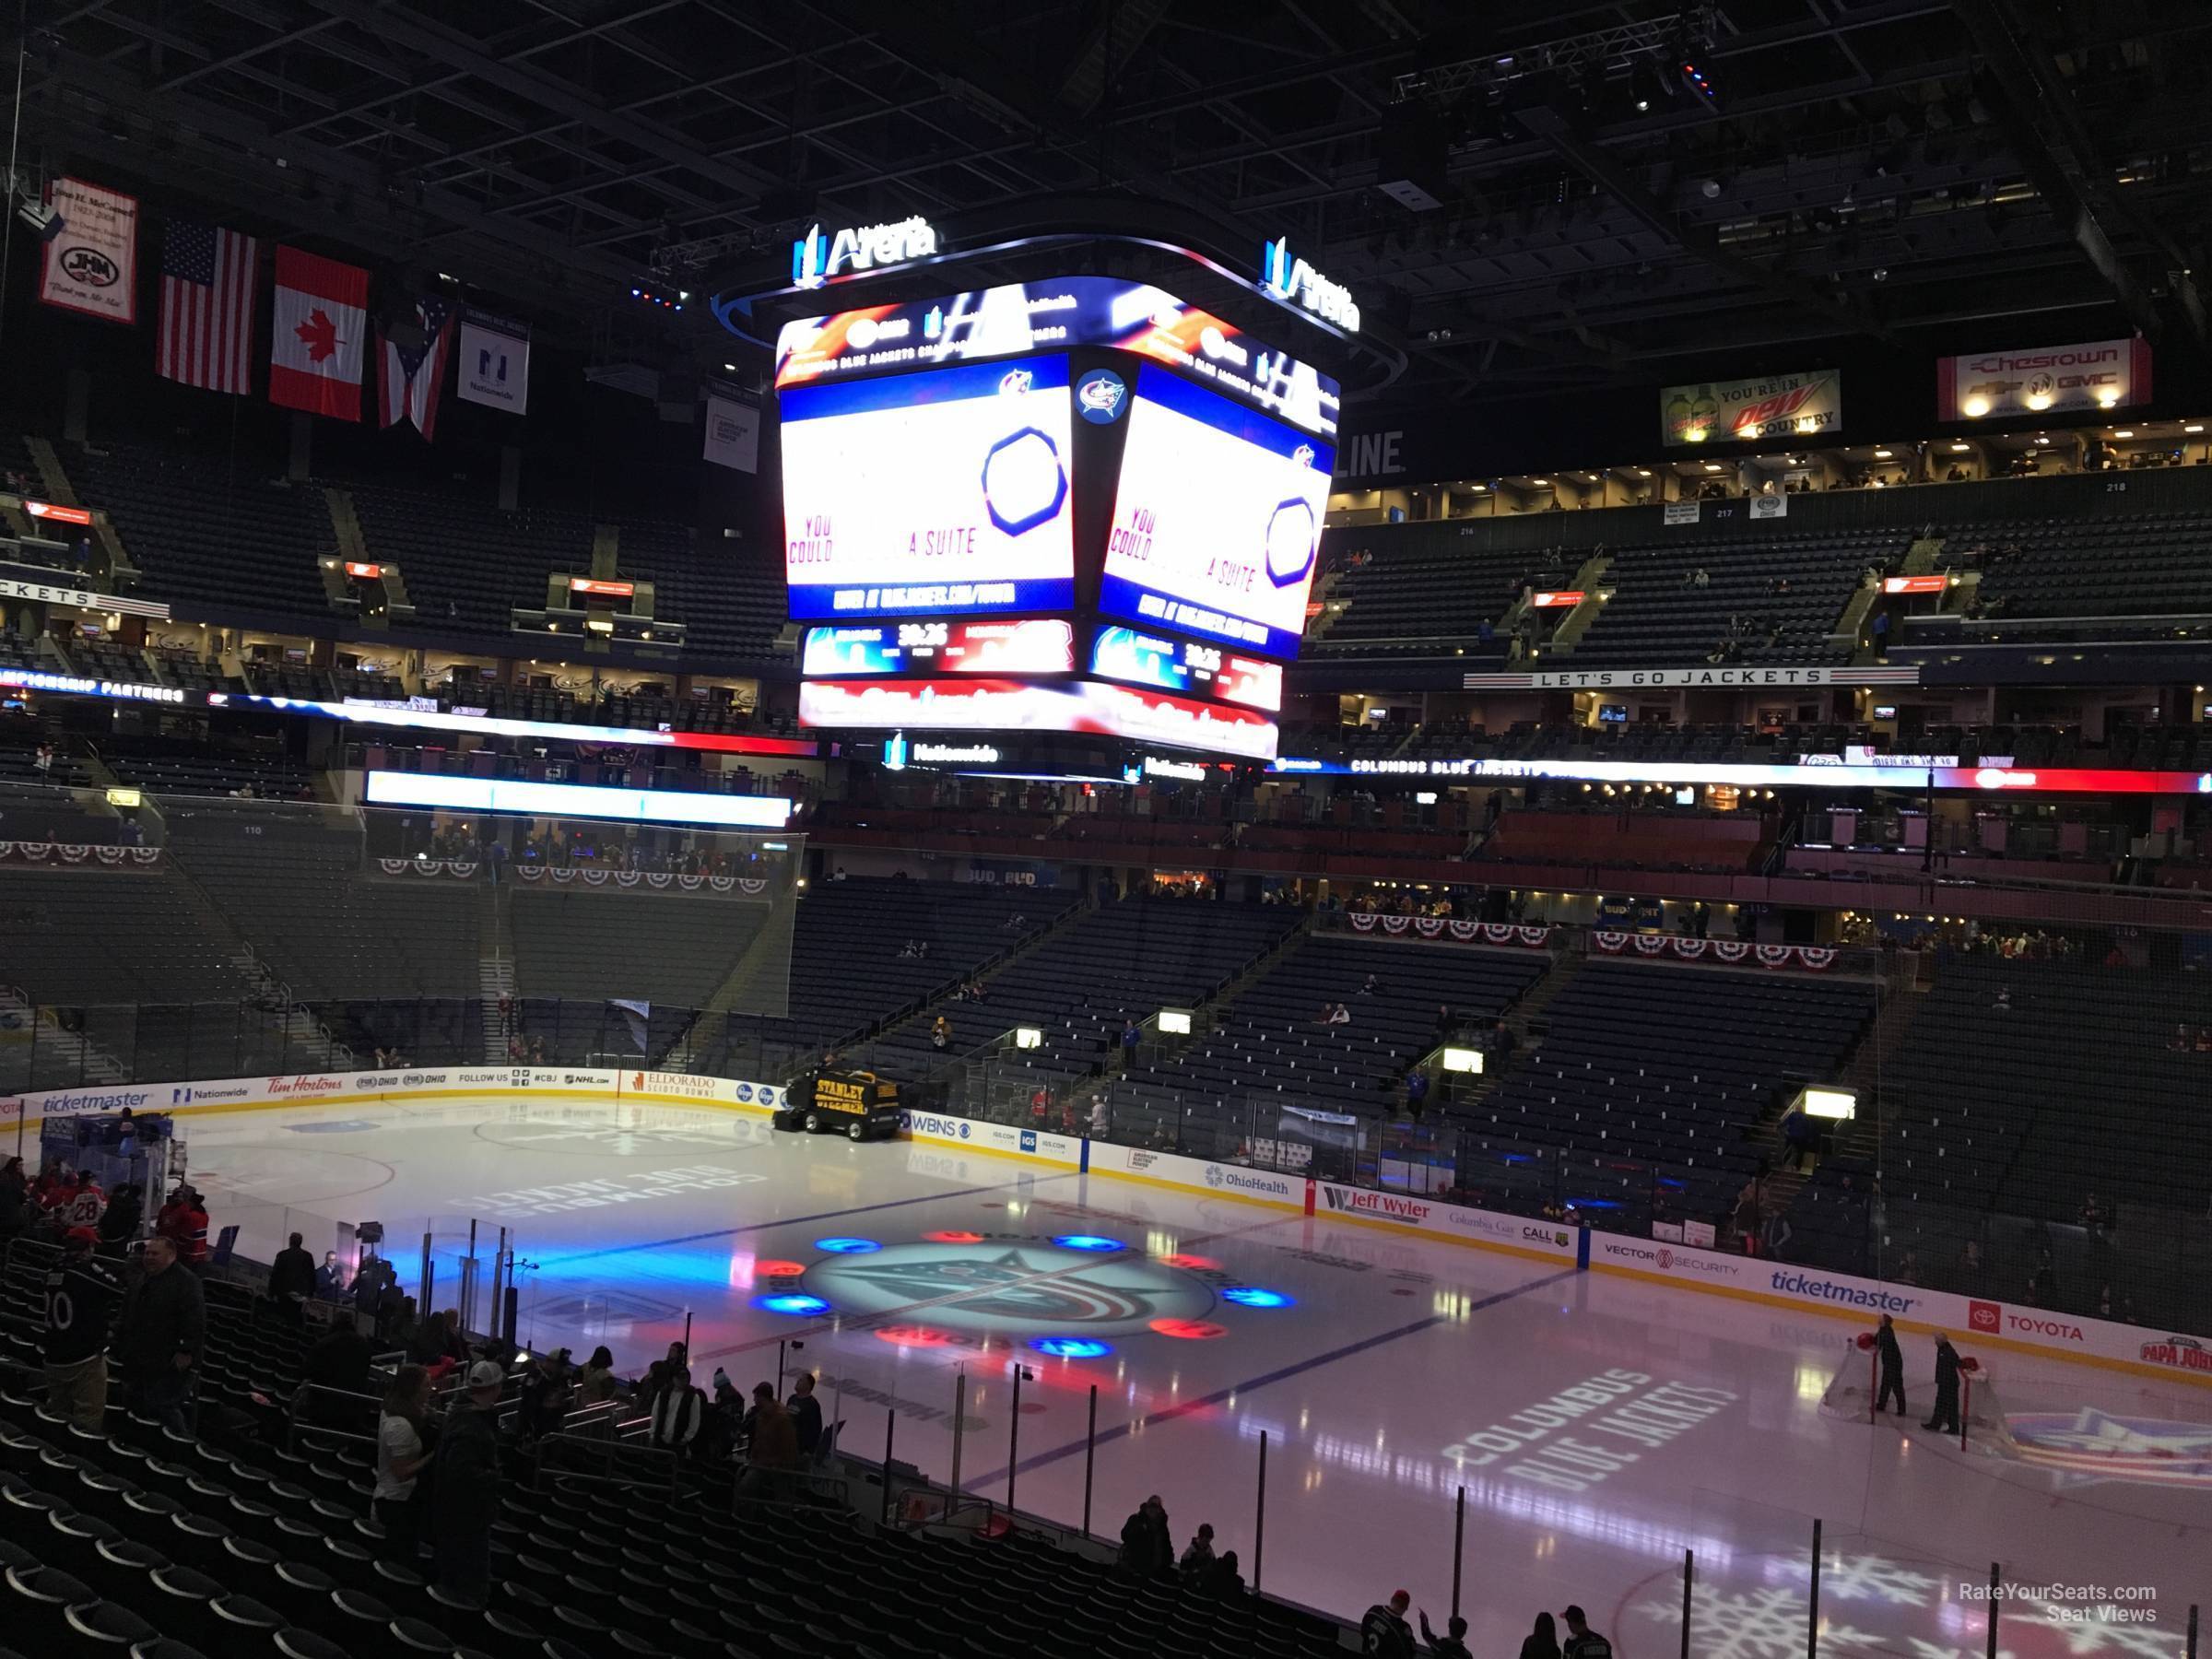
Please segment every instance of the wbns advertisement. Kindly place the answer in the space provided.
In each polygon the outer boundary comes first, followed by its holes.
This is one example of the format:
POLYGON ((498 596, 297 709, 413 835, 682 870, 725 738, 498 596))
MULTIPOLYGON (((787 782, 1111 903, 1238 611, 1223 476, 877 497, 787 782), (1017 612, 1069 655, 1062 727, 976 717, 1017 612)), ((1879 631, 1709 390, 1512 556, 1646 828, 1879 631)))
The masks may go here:
POLYGON ((1794 435, 1834 435, 1841 427, 1841 375, 1839 371, 1824 370, 1665 387, 1661 392, 1663 440, 1669 447, 1749 441, 1794 435))

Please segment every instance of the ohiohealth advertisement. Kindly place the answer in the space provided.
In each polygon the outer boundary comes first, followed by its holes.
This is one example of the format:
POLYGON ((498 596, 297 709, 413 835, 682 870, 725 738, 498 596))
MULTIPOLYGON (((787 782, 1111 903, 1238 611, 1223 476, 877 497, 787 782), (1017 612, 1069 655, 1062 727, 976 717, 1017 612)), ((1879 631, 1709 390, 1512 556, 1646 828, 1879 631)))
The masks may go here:
POLYGON ((792 387, 782 394, 782 459, 790 615, 802 619, 1066 609, 1073 605, 1073 536, 1070 507, 1070 395, 1065 357, 967 365, 898 378, 792 387))
POLYGON ((1274 656, 1293 657, 1302 633, 1334 459, 1334 447, 1149 365, 1140 371, 1099 594, 1100 611, 1147 626, 1192 633, 1274 656))

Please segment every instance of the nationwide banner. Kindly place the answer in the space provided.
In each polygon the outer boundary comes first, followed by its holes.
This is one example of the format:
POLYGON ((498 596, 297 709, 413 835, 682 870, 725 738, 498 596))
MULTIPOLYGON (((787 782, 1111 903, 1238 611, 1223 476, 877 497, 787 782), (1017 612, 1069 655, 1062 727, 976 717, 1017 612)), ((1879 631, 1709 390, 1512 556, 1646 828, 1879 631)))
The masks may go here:
POLYGON ((758 453, 761 418, 759 406, 722 394, 711 392, 706 399, 705 429, 703 459, 716 465, 750 474, 758 472, 758 453))
POLYGON ((1804 435, 1833 435, 1841 426, 1841 371, 1825 370, 1756 378, 1667 386, 1661 393, 1664 443, 1671 447, 1804 435))
POLYGON ((40 299, 46 303, 107 321, 135 325, 136 284, 135 259, 139 206, 136 197, 61 175, 48 186, 47 202, 61 217, 61 229, 45 246, 40 299))
POLYGON ((2152 395, 2152 362, 2150 343, 2140 336, 2043 347, 1997 350, 1937 359, 1937 418, 1946 421, 2107 410, 2147 403, 2152 395))
POLYGON ((529 326, 473 310, 464 310, 460 317, 457 397, 519 415, 526 414, 529 373, 529 326))

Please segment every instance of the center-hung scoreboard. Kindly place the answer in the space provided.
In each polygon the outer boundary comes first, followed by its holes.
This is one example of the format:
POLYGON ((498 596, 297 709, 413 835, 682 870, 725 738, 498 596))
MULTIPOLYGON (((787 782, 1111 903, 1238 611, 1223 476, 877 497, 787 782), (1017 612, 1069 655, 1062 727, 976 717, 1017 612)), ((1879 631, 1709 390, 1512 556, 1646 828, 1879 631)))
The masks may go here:
POLYGON ((1132 767, 1160 747, 1259 763, 1276 757, 1285 665, 1295 658, 1306 619, 1335 453, 1340 388, 1315 368, 1148 283, 1074 276, 797 320, 782 327, 775 354, 790 615, 804 627, 800 719, 808 727, 891 735, 961 734, 961 755, 998 754, 1006 771, 1081 750, 1132 767))

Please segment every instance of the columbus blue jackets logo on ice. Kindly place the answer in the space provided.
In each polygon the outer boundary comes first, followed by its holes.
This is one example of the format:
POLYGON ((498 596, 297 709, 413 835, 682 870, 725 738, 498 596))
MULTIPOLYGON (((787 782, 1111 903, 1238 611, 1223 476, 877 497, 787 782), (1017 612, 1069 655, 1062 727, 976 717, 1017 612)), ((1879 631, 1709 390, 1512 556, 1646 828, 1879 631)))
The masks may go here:
POLYGON ((1080 378, 1076 384, 1077 409, 1084 419, 1094 424, 1109 424, 1118 418, 1125 406, 1127 385, 1118 375, 1108 370, 1093 370, 1080 378))
POLYGON ((1052 1330, 1080 1326, 1095 1334, 1140 1330, 1159 1320, 1194 1321, 1207 1315, 1217 1305, 1217 1290, 1201 1276, 1126 1252, 1099 1253, 1064 1247, 1045 1239, 997 1238, 980 1241, 890 1243, 872 1252, 834 1254, 808 1267, 801 1281, 805 1291, 851 1317, 889 1312, 927 1302, 930 1325, 959 1333, 1052 1330))

